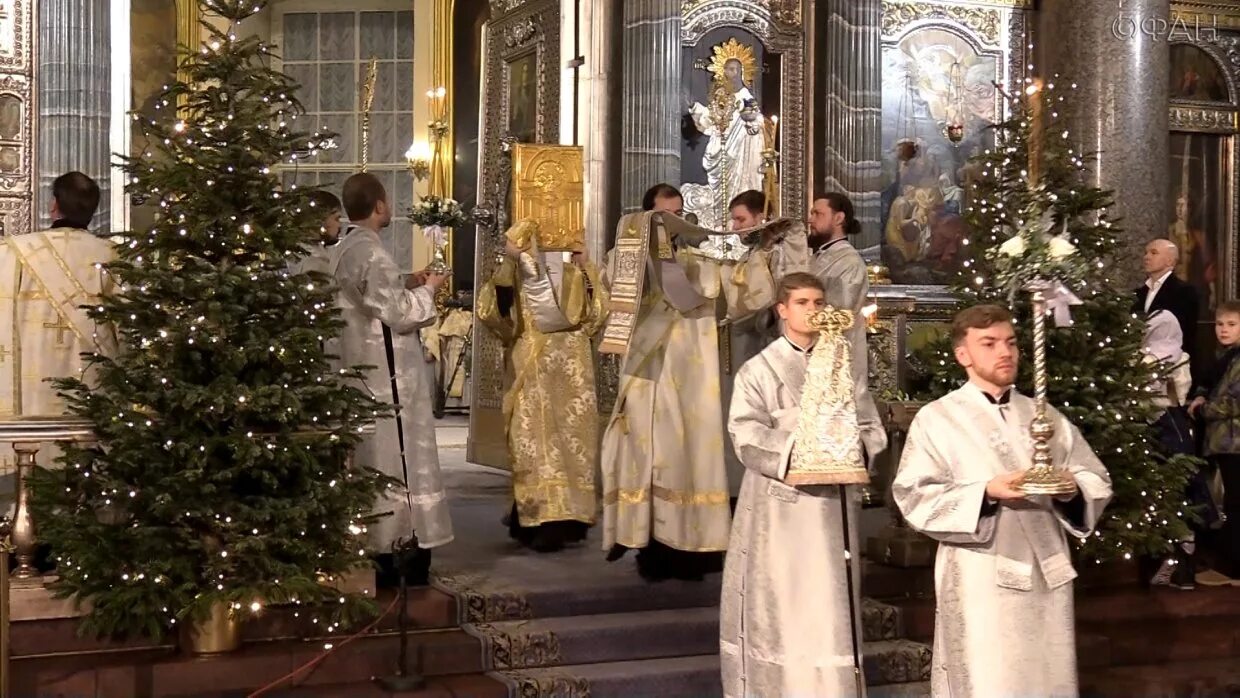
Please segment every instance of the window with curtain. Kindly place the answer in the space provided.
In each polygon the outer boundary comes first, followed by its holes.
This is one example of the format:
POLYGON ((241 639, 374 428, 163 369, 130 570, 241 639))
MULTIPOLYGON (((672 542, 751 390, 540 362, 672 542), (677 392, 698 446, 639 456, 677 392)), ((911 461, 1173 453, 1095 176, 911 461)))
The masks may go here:
POLYGON ((285 186, 319 185, 339 196, 344 179, 361 170, 362 116, 361 90, 371 59, 377 59, 377 75, 370 122, 368 171, 383 180, 394 210, 392 225, 379 234, 401 269, 412 271, 412 226, 405 217, 412 202, 413 181, 403 158, 413 132, 413 82, 414 20, 412 11, 395 9, 412 7, 409 0, 389 3, 368 3, 369 8, 344 11, 318 10, 326 4, 292 2, 275 6, 272 35, 282 59, 282 70, 302 86, 299 98, 308 113, 298 119, 299 128, 309 131, 320 129, 337 132, 337 148, 325 151, 311 161, 285 167, 282 175, 285 186))

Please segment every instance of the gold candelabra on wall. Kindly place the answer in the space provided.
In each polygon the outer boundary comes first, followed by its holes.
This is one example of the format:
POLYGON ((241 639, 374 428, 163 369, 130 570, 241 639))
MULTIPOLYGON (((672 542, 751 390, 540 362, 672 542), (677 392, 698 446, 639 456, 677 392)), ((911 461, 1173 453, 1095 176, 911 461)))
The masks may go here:
POLYGON ((779 153, 777 149, 778 125, 779 119, 777 115, 773 115, 762 121, 762 127, 765 146, 761 154, 763 161, 763 184, 765 199, 765 208, 764 215, 768 220, 779 215, 778 197, 779 193, 779 180, 778 171, 779 153))

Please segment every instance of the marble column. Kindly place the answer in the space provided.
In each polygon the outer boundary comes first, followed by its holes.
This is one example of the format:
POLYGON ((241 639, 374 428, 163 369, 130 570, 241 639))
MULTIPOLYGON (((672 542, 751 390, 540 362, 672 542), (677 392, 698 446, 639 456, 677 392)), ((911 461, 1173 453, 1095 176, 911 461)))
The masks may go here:
POLYGON ((41 0, 38 4, 38 54, 36 64, 39 117, 37 125, 38 135, 35 230, 50 226, 49 208, 52 182, 59 175, 72 170, 80 171, 95 179, 101 190, 101 201, 92 224, 94 230, 106 231, 110 223, 110 75, 111 53, 110 30, 110 0, 41 0))
POLYGON ((642 195, 652 185, 662 182, 680 185, 681 136, 681 114, 687 110, 681 103, 680 88, 682 69, 681 24, 681 0, 627 0, 623 5, 623 110, 615 116, 622 122, 621 208, 626 212, 640 209, 642 195))
POLYGON ((815 53, 820 57, 816 67, 825 78, 824 96, 819 104, 824 105, 824 139, 821 145, 824 158, 817 184, 824 191, 838 191, 847 194, 853 202, 863 231, 863 239, 854 243, 861 248, 879 243, 882 181, 881 154, 881 0, 826 0, 825 32, 816 41, 815 53))
POLYGON ((583 28, 585 63, 582 67, 579 114, 585 162, 585 224, 588 254, 592 259, 602 260, 610 245, 620 213, 619 168, 614 165, 620 158, 621 140, 619 130, 614 127, 620 104, 620 75, 623 43, 620 24, 622 8, 612 0, 590 0, 583 5, 583 28))
POLYGON ((1170 14, 1169 0, 1044 0, 1038 13, 1033 74, 1051 80, 1057 73, 1056 90, 1077 86, 1064 101, 1071 136, 1085 152, 1096 152, 1090 183, 1114 191, 1115 205, 1109 213, 1122 218, 1123 246, 1119 254, 1118 281, 1136 284, 1142 275, 1140 262, 1144 241, 1168 233, 1168 117, 1169 45, 1165 36, 1143 33, 1142 26, 1165 26, 1170 14))

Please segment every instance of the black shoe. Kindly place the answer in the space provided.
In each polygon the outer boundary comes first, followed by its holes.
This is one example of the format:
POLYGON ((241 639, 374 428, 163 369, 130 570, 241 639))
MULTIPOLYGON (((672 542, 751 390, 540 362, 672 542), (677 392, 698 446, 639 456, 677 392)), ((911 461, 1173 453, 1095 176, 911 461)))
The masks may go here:
POLYGON ((628 553, 629 548, 618 544, 614 544, 606 557, 606 562, 614 562, 624 557, 628 553))
POLYGON ((390 553, 381 553, 383 554, 372 555, 371 559, 374 563, 376 567, 376 587, 379 589, 393 589, 399 587, 400 579, 395 566, 394 554, 390 553))
POLYGON ((402 571, 405 576, 406 584, 411 587, 424 587, 429 585, 429 579, 432 556, 432 549, 419 548, 408 553, 402 571))

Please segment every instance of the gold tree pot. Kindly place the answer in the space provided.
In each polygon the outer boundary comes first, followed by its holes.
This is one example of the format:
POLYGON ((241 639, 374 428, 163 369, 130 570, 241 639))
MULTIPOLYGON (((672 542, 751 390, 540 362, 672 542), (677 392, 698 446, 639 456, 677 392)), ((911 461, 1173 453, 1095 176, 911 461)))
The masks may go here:
POLYGON ((205 655, 233 652, 241 646, 241 620, 228 602, 218 602, 212 606, 210 614, 204 621, 197 623, 189 623, 182 627, 180 635, 182 648, 192 654, 205 655))

